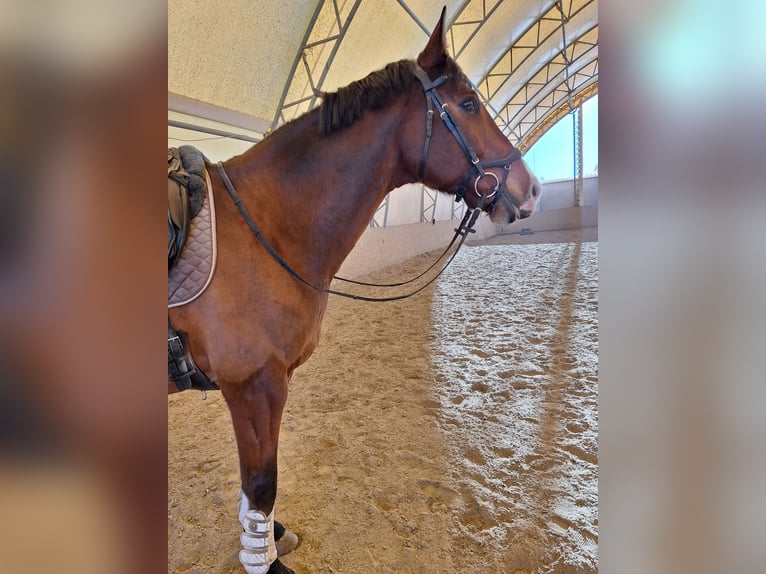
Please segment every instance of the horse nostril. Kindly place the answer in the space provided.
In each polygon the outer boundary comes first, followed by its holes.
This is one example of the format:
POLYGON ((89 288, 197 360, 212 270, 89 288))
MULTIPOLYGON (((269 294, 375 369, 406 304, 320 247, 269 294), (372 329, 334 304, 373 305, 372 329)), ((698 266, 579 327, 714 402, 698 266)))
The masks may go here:
POLYGON ((539 183, 535 182, 532 186, 532 197, 533 197, 537 198, 540 192, 540 187, 539 183))

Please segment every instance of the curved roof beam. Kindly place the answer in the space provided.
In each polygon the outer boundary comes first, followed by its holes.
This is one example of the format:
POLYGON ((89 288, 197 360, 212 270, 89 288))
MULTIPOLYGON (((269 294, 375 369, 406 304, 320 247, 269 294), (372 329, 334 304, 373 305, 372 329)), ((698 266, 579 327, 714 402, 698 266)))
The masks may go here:
POLYGON ((461 56, 459 63, 470 77, 477 79, 476 87, 490 113, 504 133, 522 141, 517 129, 518 123, 543 100, 545 95, 554 91, 559 95, 562 73, 567 100, 572 99, 581 86, 581 75, 576 83, 568 76, 583 67, 582 53, 597 44, 597 32, 593 32, 598 20, 597 0, 524 0, 509 2, 470 0, 455 15, 449 32, 452 38, 454 53, 461 56), (541 84, 553 83, 540 95, 541 84), (462 34, 455 32, 461 26, 465 28, 462 34), (523 109, 524 115, 516 117, 523 109), (535 102, 529 101, 537 95, 535 102))
MULTIPOLYGON (((496 4, 491 11, 487 10, 486 17, 477 24, 480 14, 475 16, 475 22, 467 21, 463 31, 458 35, 458 19, 453 27, 456 37, 456 46, 460 53, 459 64, 475 84, 479 85, 496 64, 509 50, 520 42, 531 41, 536 47, 537 41, 527 39, 527 33, 550 11, 556 0, 516 0, 512 2, 507 1, 496 4), (468 23, 474 25, 473 33, 468 23)), ((557 10, 554 25, 558 29, 562 20, 557 10)), ((478 9, 474 1, 469 8, 475 13, 478 9)))
POLYGON ((404 0, 396 0, 400 5, 411 18, 425 33, 429 38, 431 32, 427 27, 417 16, 414 12, 404 0))
POLYGON ((492 6, 487 11, 487 4, 486 0, 467 0, 461 7, 449 25, 449 32, 452 48, 453 57, 456 61, 470 43, 482 29, 484 25, 492 15, 502 5, 502 0, 495 0, 492 6), (462 42, 459 48, 456 44, 455 35, 456 27, 465 27, 474 26, 474 28, 462 42), (477 18, 471 16, 470 13, 461 18, 470 6, 480 6, 480 16, 477 18))
MULTIPOLYGON (((541 120, 537 122, 530 128, 526 132, 524 136, 516 145, 522 152, 526 152, 530 148, 551 128, 561 119, 566 115, 572 112, 569 102, 565 101, 541 120)), ((596 75, 591 83, 587 84, 579 91, 574 94, 572 98, 572 104, 575 109, 583 103, 598 93, 598 79, 596 75)))
MULTIPOLYGON (((584 80, 597 74, 598 54, 597 37, 599 28, 595 26, 568 47, 570 65, 566 67, 564 57, 560 54, 537 71, 537 73, 526 81, 501 108, 495 120, 499 127, 513 140, 520 143, 529 126, 525 125, 519 129, 519 125, 532 110, 542 105, 542 109, 549 110, 552 104, 546 98, 555 91, 558 95, 562 89, 564 97, 568 99, 570 90, 574 96, 581 88, 584 80), (567 85, 565 67, 570 70, 570 81, 567 85)), ((538 110, 534 123, 540 119, 540 110, 538 110)), ((573 107, 577 107, 573 100, 573 107)))
MULTIPOLYGON (((562 75, 559 76, 560 82, 551 86, 550 90, 545 94, 535 98, 536 104, 528 108, 525 114, 519 116, 513 134, 517 139, 518 144, 524 142, 526 137, 537 125, 546 120, 547 116, 563 105, 568 106, 569 94, 569 89, 562 75)), ((571 79, 571 86, 573 94, 577 94, 598 80, 598 60, 593 60, 590 64, 584 67, 579 71, 572 74, 571 79)))
POLYGON ((585 3, 569 20, 568 46, 564 47, 561 31, 561 22, 556 8, 550 10, 523 35, 521 41, 513 45, 501 58, 483 80, 482 86, 495 107, 502 108, 518 90, 538 74, 540 70, 553 61, 560 62, 561 67, 566 65, 561 55, 564 51, 595 27, 597 3, 592 0, 585 3))
POLYGON ((355 0, 351 8, 342 13, 336 0, 321 0, 317 4, 311 20, 295 58, 272 122, 272 130, 314 107, 316 100, 339 47, 362 1, 355 0), (317 57, 309 58, 309 52, 317 52, 317 57), (301 62, 303 66, 303 73, 297 73, 301 62), (329 49, 329 55, 325 58, 322 54, 329 49))
MULTIPOLYGON (((571 79, 570 87, 574 90, 582 83, 582 70, 590 64, 595 63, 596 69, 589 74, 597 73, 598 45, 589 41, 578 41, 574 42, 568 49, 571 53, 569 66, 565 65, 561 56, 553 60, 544 66, 516 92, 501 110, 501 116, 503 121, 509 129, 514 129, 524 117, 546 97, 556 89, 563 82, 566 86, 566 77, 565 68, 568 68, 570 76, 579 76, 577 81, 571 79)), ((597 26, 592 31, 592 36, 597 36, 597 26)), ((585 34, 584 38, 590 40, 591 34, 585 34)))

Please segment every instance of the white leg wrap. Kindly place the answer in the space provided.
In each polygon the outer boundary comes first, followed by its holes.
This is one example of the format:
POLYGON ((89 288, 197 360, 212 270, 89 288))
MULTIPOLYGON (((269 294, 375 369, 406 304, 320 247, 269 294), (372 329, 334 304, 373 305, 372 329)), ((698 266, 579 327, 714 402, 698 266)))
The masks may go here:
POLYGON ((239 538, 243 547, 239 554, 239 559, 248 574, 266 574, 270 567, 277 557, 277 552, 273 532, 274 510, 267 516, 262 512, 249 509, 249 502, 245 494, 240 490, 239 515, 239 520, 245 530, 239 538))
POLYGON ((246 529, 245 517, 247 512, 249 509, 249 501, 243 491, 239 488, 238 495, 239 499, 237 504, 238 514, 238 519, 243 529, 246 529))

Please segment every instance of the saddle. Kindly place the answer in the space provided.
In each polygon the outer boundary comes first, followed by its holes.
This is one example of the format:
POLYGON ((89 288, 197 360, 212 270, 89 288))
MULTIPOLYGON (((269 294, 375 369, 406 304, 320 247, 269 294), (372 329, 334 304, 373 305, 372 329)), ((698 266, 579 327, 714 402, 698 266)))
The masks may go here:
POLYGON ((190 221, 200 211, 205 193, 205 159, 203 153, 191 146, 182 146, 178 148, 168 148, 168 269, 171 269, 179 257, 188 234, 190 221))
MULTIPOLYGON (((203 154, 191 145, 168 149, 168 270, 172 269, 181 254, 189 232, 189 225, 192 218, 199 213, 206 193, 205 182, 205 159, 203 154)), ((190 353, 187 338, 184 332, 175 330, 168 316, 168 376, 179 390, 195 389, 205 391, 220 388, 206 376, 195 364, 190 353)))

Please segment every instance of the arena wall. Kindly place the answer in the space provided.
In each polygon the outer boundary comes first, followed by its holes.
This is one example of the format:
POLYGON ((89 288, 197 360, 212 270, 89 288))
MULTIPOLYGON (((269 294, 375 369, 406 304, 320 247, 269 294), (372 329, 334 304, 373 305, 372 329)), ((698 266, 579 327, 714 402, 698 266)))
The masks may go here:
MULTIPOLYGON (((459 222, 458 220, 446 220, 433 223, 422 223, 370 228, 364 233, 342 266, 339 275, 349 277, 360 276, 399 263, 422 253, 439 249, 443 250, 449 243, 459 222)), ((497 226, 490 221, 488 217, 481 215, 475 227, 476 233, 471 235, 471 240, 479 240, 488 238, 497 234, 497 226)))
MULTIPOLYGON (((542 187, 543 191, 536 207, 536 211, 544 211, 562 209, 574 207, 574 181, 571 179, 558 180, 542 181, 542 187)), ((598 176, 583 177, 583 205, 587 207, 590 206, 596 206, 598 202, 598 176)))
POLYGON ((580 208, 573 207, 552 210, 536 211, 530 218, 507 225, 497 225, 497 234, 523 233, 527 230, 534 232, 551 231, 592 227, 598 227, 598 206, 587 206, 580 208))
MULTIPOLYGON (((445 220, 432 223, 418 223, 368 228, 342 266, 339 275, 350 277, 360 276, 399 263, 422 253, 446 247, 453 235, 458 220, 445 220)), ((573 180, 543 182, 543 192, 535 213, 529 218, 506 225, 494 225, 486 215, 479 216, 476 227, 477 232, 470 237, 470 241, 479 241, 500 234, 552 231, 593 227, 598 227, 598 177, 584 178, 584 207, 574 207, 573 180)), ((440 199, 443 206, 453 201, 445 196, 440 199)))

